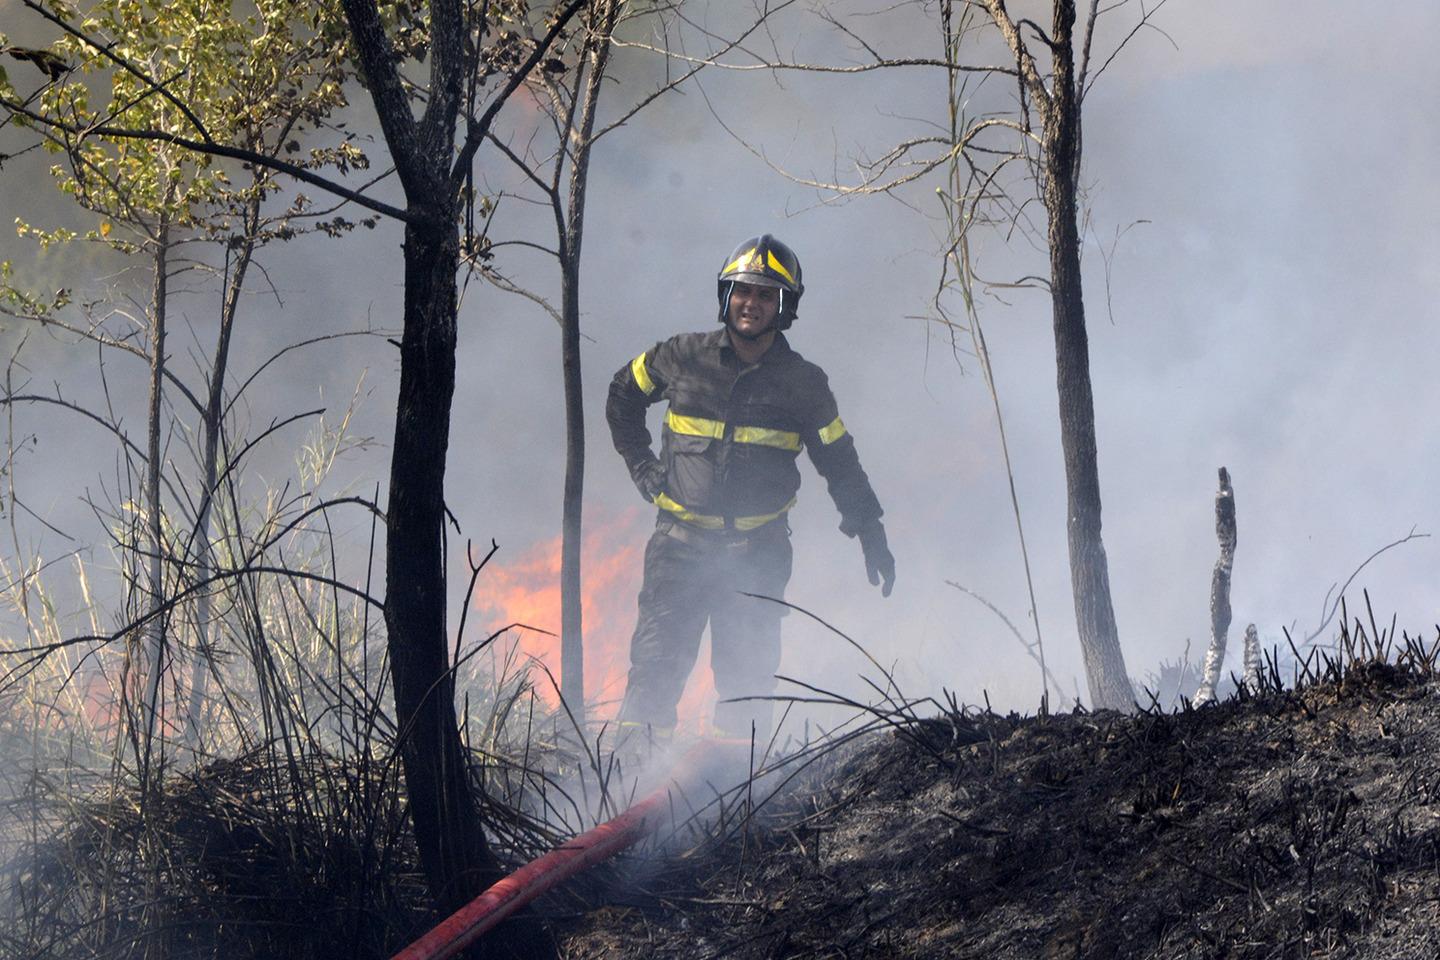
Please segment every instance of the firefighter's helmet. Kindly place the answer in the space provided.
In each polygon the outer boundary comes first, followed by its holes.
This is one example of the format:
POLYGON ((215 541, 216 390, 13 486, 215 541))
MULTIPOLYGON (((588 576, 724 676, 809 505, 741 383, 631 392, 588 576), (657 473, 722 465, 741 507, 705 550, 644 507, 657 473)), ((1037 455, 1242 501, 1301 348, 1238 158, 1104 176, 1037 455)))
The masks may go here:
POLYGON ((796 319, 799 303, 804 291, 802 272, 798 258, 789 247, 769 234, 744 240, 728 257, 717 278, 717 289, 720 322, 727 324, 730 294, 733 283, 738 282, 779 288, 780 293, 780 308, 775 323, 776 329, 785 330, 796 319))

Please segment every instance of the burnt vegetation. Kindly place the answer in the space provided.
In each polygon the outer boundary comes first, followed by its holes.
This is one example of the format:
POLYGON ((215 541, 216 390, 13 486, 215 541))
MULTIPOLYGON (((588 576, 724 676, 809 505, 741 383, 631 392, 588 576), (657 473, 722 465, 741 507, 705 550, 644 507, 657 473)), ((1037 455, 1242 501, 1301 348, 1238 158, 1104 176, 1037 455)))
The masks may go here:
MULTIPOLYGON (((0 866, 0 958, 282 957, 291 958, 386 958, 430 928, 436 919, 410 823, 393 727, 373 703, 350 714, 345 691, 308 697, 305 715, 260 724, 239 754, 173 770, 143 792, 132 778, 80 765, 88 748, 78 737, 68 738, 76 753, 8 772, 2 822, 8 855, 0 866), (341 715, 350 730, 339 736, 317 736, 303 721, 322 723, 325 715, 341 715)), ((470 781, 483 799, 480 809, 489 840, 509 866, 516 866, 562 841, 582 814, 578 802, 548 778, 583 759, 556 750, 553 736, 520 722, 506 727, 504 714, 528 712, 530 682, 514 675, 466 716, 470 781)), ((0 745, 18 752, 28 729, 0 723, 0 745)), ((279 670, 264 679, 285 698, 298 693, 279 670)), ((13 692, 3 703, 12 717, 25 714, 13 692)), ((220 696, 243 698, 247 693, 227 681, 220 696)))
POLYGON ((899 722, 887 712, 892 732, 831 754, 766 803, 755 789, 735 796, 728 823, 687 856, 634 873, 627 900, 579 923, 569 937, 571 957, 754 957, 1244 958, 1433 956, 1440 947, 1436 901, 1440 894, 1440 763, 1430 746, 1440 710, 1434 676, 1440 639, 1428 642, 1353 621, 1331 650, 1312 649, 1284 670, 1272 653, 1257 690, 1242 684, 1222 703, 1167 712, 1155 704, 1132 718, 1106 710, 1025 717, 953 707, 940 716, 899 722))
MULTIPOLYGON (((884 56, 839 20, 826 20, 873 58, 825 65, 769 60, 742 45, 794 0, 762 5, 723 42, 670 5, 598 0, 277 5, 262 36, 288 45, 288 86, 256 91, 238 50, 266 65, 282 58, 232 22, 209 49, 197 46, 220 18, 204 14, 160 32, 165 5, 110 4, 113 24, 97 34, 65 4, 22 3, 63 36, 52 51, 0 44, 0 55, 37 74, 15 88, 0 68, 0 129, 55 154, 86 229, 18 227, 42 245, 90 242, 139 266, 105 292, 18 286, 0 263, 0 317, 60 339, 31 348, 21 335, 5 366, 0 614, 14 634, 0 643, 0 958, 388 957, 507 871, 624 809, 637 790, 617 769, 612 728, 585 722, 579 556, 584 449, 579 274, 588 163, 593 144, 700 71, 944 71, 944 115, 859 167, 860 183, 801 182, 828 198, 886 194, 930 177, 946 239, 931 321, 975 347, 1005 437, 977 304, 997 291, 1034 287, 1051 299, 1076 627, 1093 703, 1118 709, 1055 713, 1008 449, 1004 455, 1035 629, 1033 643, 990 603, 1041 670, 1042 709, 1030 718, 906 696, 876 659, 871 704, 803 684, 794 705, 848 709, 860 718, 816 740, 755 747, 750 777, 676 800, 694 815, 643 851, 596 869, 484 944, 491 956, 1164 958, 1415 957, 1440 955, 1440 762, 1432 751, 1440 644, 1342 615, 1334 646, 1312 647, 1361 568, 1414 533, 1375 552, 1327 602, 1316 632, 1221 684, 1236 508, 1222 467, 1211 645, 1201 707, 1189 655, 1165 664, 1134 715, 1100 534, 1099 481, 1080 259, 1084 231, 1081 119, 1096 18, 1127 6, 1054 0, 1048 31, 995 0, 926 4, 943 57, 884 56), (464 286, 475 277, 540 304, 561 326, 566 405, 561 676, 531 675, 488 638, 451 631, 447 570, 464 534, 444 498, 464 286), (389 276, 405 281, 397 329, 352 328, 268 346, 248 379, 236 375, 229 352, 248 268, 266 245, 375 228, 385 217, 406 239, 389 276), (346 453, 375 443, 348 431, 351 415, 248 408, 250 383, 293 353, 354 336, 398 348, 398 394, 387 491, 329 476, 346 453), (84 497, 96 520, 89 549, 26 505, 38 434, 15 428, 16 409, 77 413, 115 438, 114 473, 84 497), (1027 238, 1045 262, 1015 282, 982 280, 980 227, 1027 238), (31 386, 64 348, 96 349, 98 392, 31 386), (200 302, 215 306, 213 351, 184 363, 166 325, 200 302), (559 266, 560 309, 500 271, 523 249, 559 266), (611 49, 663 58, 662 78, 640 90, 610 62, 611 49), (495 124, 503 104, 524 90, 546 134, 495 124), (287 438, 296 455, 271 487, 251 456, 287 438), (145 364, 144 390, 110 392, 109 356, 145 364), (32 522, 75 546, 46 554, 20 534, 32 522), (530 242, 534 208, 555 221, 555 250, 530 242), (208 50, 205 70, 169 70, 160 55, 208 50), (331 113, 369 101, 363 136, 331 113), (511 168, 522 187, 485 193, 494 167, 511 168), (1015 94, 972 112, 982 82, 1015 94), (106 78, 116 100, 95 113, 85 99, 106 78), (545 708, 535 686, 566 692, 568 706, 545 708), (686 53, 684 26, 705 35, 704 54, 686 53), (286 190, 299 184, 327 192, 334 207, 286 190), (184 91, 172 81, 188 73, 214 86, 184 91)), ((1098 65, 1092 83, 1164 2, 1160 0, 1098 65)), ((471 556, 467 612, 484 563, 471 556)))
MULTIPOLYGON (((815 742, 785 745, 773 758, 757 744, 749 780, 679 802, 696 814, 642 853, 601 867, 541 903, 527 923, 545 922, 566 957, 1301 957, 1413 957, 1434 955, 1440 879, 1440 763, 1430 746, 1440 707, 1435 683, 1440 637, 1425 641, 1374 621, 1344 618, 1335 644, 1271 651, 1255 683, 1231 680, 1229 696, 1199 708, 1157 690, 1135 716, 1109 711, 1008 715, 905 695, 875 660, 872 704, 811 687, 798 700, 852 707, 863 719, 815 742)), ((283 658, 221 683, 220 696, 290 703, 257 728, 236 734, 237 754, 168 771, 145 792, 134 778, 107 773, 103 745, 29 721, 36 699, 12 687, 0 727, 7 754, 25 747, 54 760, 8 777, 0 957, 389 957, 435 921, 407 814, 392 721, 359 682, 297 684, 283 658)), ((466 756, 490 842, 508 868, 529 860, 631 799, 600 742, 588 756, 561 745, 562 718, 538 715, 528 679, 509 666, 494 680, 466 672, 466 687, 488 692, 463 707, 466 756)), ((360 673, 371 658, 364 649, 347 652, 360 673)))

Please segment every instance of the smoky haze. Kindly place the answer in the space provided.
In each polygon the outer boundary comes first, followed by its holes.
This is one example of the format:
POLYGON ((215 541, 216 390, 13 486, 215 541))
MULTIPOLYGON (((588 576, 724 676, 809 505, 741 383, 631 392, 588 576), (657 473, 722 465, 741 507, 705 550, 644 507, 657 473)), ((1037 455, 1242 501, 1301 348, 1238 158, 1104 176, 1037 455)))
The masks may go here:
MULTIPOLYGON (((1440 462, 1431 425, 1440 394, 1428 362, 1440 346, 1433 305, 1440 287, 1440 197, 1432 169, 1440 123, 1429 103, 1440 86, 1440 69, 1423 41, 1440 30, 1440 9, 1416 1, 1389 7, 1386 20, 1339 1, 1257 4, 1171 2, 1102 75, 1085 105, 1085 182, 1090 225, 1084 262, 1106 543, 1121 643, 1135 679, 1207 641, 1217 466, 1234 476, 1239 534, 1233 590, 1232 668, 1240 630, 1254 621, 1268 643, 1294 622, 1314 627, 1326 590, 1387 541, 1440 528, 1434 485, 1440 462)), ((976 361, 953 353, 949 335, 927 319, 940 269, 932 181, 901 194, 833 203, 777 175, 718 125, 697 89, 663 98, 599 144, 592 165, 581 285, 587 426, 586 527, 641 541, 650 519, 610 444, 602 413, 610 374, 658 339, 715 324, 714 273, 742 237, 772 231, 799 252, 808 288, 790 342, 825 369, 882 505, 899 575, 889 600, 866 583, 859 547, 837 532, 838 516, 810 466, 792 520, 797 564, 787 597, 860 640, 912 697, 953 689, 965 700, 1032 710, 1040 696, 1038 671, 997 617, 944 583, 956 580, 993 601, 1029 636, 1027 593, 991 403, 976 361)), ((558 536, 564 461, 558 328, 536 306, 476 280, 465 291, 447 496, 466 537, 500 543, 499 564, 558 536)), ((1068 696, 1084 687, 1071 603, 1049 300, 1039 291, 1007 290, 980 303, 1006 422, 1048 657, 1068 696)), ((848 77, 708 71, 701 82, 716 115, 795 174, 854 182, 848 157, 877 150, 944 118, 944 77, 913 69, 848 77)), ((399 226, 385 223, 339 241, 303 239, 261 254, 276 292, 252 294, 241 320, 236 369, 249 369, 285 340, 369 326, 395 327, 400 310, 399 226)), ((346 454, 334 485, 368 491, 385 476, 398 366, 393 348, 372 339, 329 346, 277 371, 247 405, 252 424, 323 404, 336 416, 364 378, 352 434, 380 442, 346 454)), ((80 496, 99 485, 95 435, 48 411, 16 411, 17 430, 42 439, 17 465, 16 482, 31 507, 82 541, 100 541, 80 496)), ((1350 588, 1413 630, 1440 621, 1434 540, 1415 540, 1376 559, 1350 588)), ((790 615, 782 672, 856 695, 865 661, 824 627, 790 615)), ((6 165, 5 213, 40 223, 68 216, 33 155, 6 165)), ((775 23, 786 56, 831 62, 860 57, 808 13, 775 23)), ((1044 271, 1042 251, 994 236, 980 250, 984 276, 999 281, 1044 271)), ((93 357, 37 342, 26 347, 37 382, 93 379, 93 357)), ((649 88, 660 68, 644 53, 624 51, 607 96, 613 111, 649 88)), ((884 54, 937 56, 938 40, 905 13, 873 36, 884 54)), ((509 247, 496 260, 515 279, 553 296, 554 264, 509 247)), ((547 221, 513 203, 497 214, 497 238, 546 239, 547 221)), ((495 153, 483 154, 479 180, 489 192, 519 185, 495 153)), ((27 523, 21 543, 48 556, 70 548, 53 533, 27 523)), ((606 609, 625 623, 587 623, 588 631, 629 635, 632 595, 606 609)), ((6 233, 0 258, 32 262, 32 247, 6 233)), ((130 370, 132 419, 140 421, 144 370, 130 370)), ((288 467, 291 439, 264 454, 277 476, 288 467)), ((1096 41, 1107 52, 1120 38, 1121 11, 1096 41)), ((517 131, 529 123, 519 102, 503 114, 517 131)), ((198 330, 210 330, 202 299, 190 306, 198 330)), ((463 567, 456 556, 452 586, 458 616, 463 567)), ((12 352, 19 332, 7 323, 3 348, 12 352)))

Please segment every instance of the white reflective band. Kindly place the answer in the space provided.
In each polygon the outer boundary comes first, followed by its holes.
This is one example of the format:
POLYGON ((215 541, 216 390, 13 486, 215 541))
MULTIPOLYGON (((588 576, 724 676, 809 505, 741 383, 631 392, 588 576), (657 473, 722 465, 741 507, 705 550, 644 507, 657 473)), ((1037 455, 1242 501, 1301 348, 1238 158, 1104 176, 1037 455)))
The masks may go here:
POLYGON ((823 444, 828 445, 835 442, 840 439, 846 434, 847 430, 840 417, 837 416, 832 422, 819 430, 819 437, 823 444))

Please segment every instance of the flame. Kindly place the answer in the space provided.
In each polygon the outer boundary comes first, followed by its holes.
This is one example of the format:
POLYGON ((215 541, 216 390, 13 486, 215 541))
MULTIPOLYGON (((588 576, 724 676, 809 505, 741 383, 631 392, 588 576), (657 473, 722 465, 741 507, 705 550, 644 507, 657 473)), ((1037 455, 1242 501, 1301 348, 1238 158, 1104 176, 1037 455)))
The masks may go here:
POLYGON ((99 730, 110 731, 116 729, 122 716, 122 706, 110 682, 100 670, 92 670, 84 677, 79 697, 81 709, 91 727, 99 730))
MULTIPOLYGON (((585 692, 588 720, 597 721, 613 720, 623 696, 629 664, 629 647, 636 620, 636 600, 642 583, 644 549, 653 515, 638 507, 616 516, 588 522, 581 543, 582 608, 585 692)), ((532 544, 513 560, 503 561, 499 553, 479 576, 474 603, 484 637, 513 623, 548 631, 554 636, 528 629, 516 629, 515 645, 521 657, 543 664, 559 683, 561 662, 561 536, 532 544)), ((679 732, 701 734, 708 730, 716 698, 706 642, 677 708, 679 732)), ((558 696, 549 678, 538 667, 530 672, 538 696, 551 708, 558 706, 558 696)))

